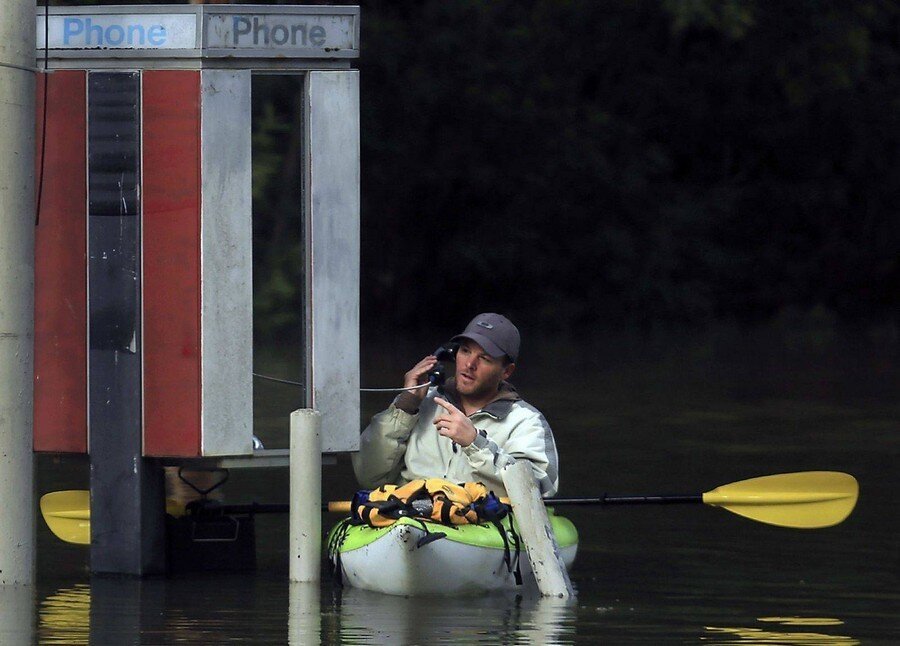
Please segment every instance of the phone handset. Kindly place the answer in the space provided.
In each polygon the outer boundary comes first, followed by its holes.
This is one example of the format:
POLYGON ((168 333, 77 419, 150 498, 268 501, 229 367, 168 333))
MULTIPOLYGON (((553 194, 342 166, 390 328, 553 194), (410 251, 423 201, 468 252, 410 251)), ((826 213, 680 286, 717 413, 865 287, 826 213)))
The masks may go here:
POLYGON ((460 344, 457 342, 448 342, 443 344, 434 351, 433 355, 437 358, 439 363, 428 373, 428 377, 430 384, 439 388, 443 386, 446 381, 446 369, 445 362, 450 362, 455 360, 455 356, 460 344))

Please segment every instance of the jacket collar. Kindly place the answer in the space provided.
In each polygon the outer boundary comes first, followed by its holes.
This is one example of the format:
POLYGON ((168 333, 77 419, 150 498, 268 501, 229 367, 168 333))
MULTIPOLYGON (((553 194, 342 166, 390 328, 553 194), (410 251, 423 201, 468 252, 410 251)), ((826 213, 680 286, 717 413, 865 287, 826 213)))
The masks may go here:
MULTIPOLYGON (((471 415, 470 417, 482 414, 486 414, 496 419, 501 420, 508 415, 514 403, 522 399, 512 384, 504 380, 500 385, 496 395, 493 400, 471 415)), ((456 390, 455 378, 450 378, 442 389, 450 402, 456 406, 461 408, 461 403, 458 391, 456 390)))

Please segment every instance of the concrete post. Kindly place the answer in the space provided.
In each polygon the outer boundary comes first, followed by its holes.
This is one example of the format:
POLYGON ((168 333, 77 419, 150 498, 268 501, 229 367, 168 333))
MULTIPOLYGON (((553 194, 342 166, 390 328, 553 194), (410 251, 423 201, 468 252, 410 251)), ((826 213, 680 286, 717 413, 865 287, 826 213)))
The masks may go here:
POLYGON ((33 400, 34 233, 35 219, 34 181, 35 155, 35 72, 35 31, 36 12, 34 0, 6 0, 0 13, 0 502, 0 584, 32 584, 34 579, 34 495, 32 442, 33 400))
POLYGON ((310 409, 301 409, 291 413, 289 535, 290 581, 295 582, 318 582, 320 578, 321 562, 321 516, 322 512, 321 503, 321 413, 310 409))
POLYGON ((532 569, 542 596, 569 598, 574 597, 574 592, 553 533, 547 512, 529 463, 525 461, 517 461, 516 463, 503 469, 501 474, 527 553, 532 569))
POLYGON ((0 633, 3 643, 18 644, 37 644, 35 632, 36 620, 35 622, 36 607, 35 590, 33 586, 0 586, 0 633))

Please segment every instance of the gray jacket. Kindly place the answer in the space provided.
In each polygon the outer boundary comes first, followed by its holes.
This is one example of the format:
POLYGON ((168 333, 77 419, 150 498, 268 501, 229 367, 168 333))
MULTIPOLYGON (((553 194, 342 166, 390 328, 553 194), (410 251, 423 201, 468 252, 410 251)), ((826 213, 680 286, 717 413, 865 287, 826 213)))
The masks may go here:
MULTIPOLYGON (((416 413, 410 413, 409 399, 402 394, 384 411, 375 415, 361 436, 360 451, 352 456, 354 471, 361 486, 371 488, 390 483, 402 484, 413 479, 439 477, 455 482, 480 481, 498 496, 506 496, 500 473, 501 469, 517 460, 529 460, 543 496, 553 496, 558 490, 558 458, 554 439, 548 423, 540 412, 522 399, 511 385, 504 382, 493 402, 469 416, 479 433, 474 442, 466 447, 460 447, 449 439, 440 435, 432 421, 444 411, 434 401, 438 389, 432 387, 416 413)), ((444 397, 458 406, 453 379, 444 388, 444 397)))

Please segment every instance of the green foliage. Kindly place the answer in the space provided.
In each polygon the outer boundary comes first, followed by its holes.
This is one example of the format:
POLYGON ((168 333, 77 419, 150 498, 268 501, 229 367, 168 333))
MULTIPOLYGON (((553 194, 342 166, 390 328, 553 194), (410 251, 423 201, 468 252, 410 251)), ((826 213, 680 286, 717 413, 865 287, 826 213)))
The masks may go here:
POLYGON ((672 30, 674 34, 682 34, 697 28, 701 29, 710 28, 731 40, 739 40, 746 36, 748 31, 755 23, 755 15, 759 9, 756 2, 752 0, 665 0, 664 8, 672 16, 672 30))

